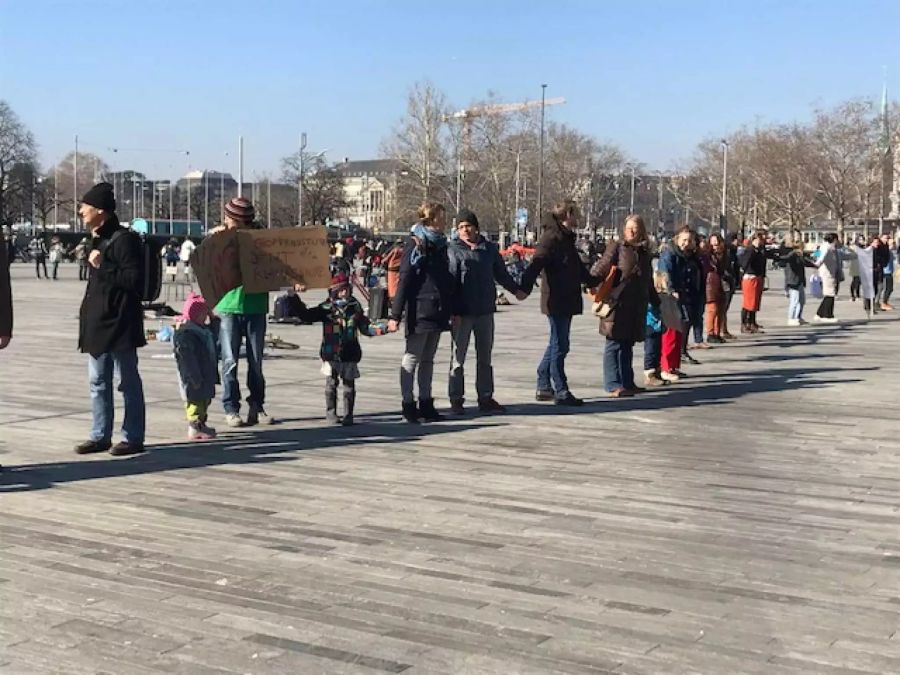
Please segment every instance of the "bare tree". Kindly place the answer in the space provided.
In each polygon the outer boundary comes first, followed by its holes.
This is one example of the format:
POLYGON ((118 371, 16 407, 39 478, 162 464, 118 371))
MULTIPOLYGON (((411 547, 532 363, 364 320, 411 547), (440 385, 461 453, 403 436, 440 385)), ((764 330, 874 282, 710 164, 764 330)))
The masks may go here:
POLYGON ((33 168, 28 174, 31 178, 36 166, 37 145, 33 135, 22 122, 6 101, 0 100, 0 225, 11 225, 13 220, 10 208, 12 202, 23 197, 26 193, 30 195, 33 188, 33 179, 31 184, 26 183, 22 173, 14 174, 15 166, 27 165, 33 168))
POLYGON ((454 140, 446 121, 449 109, 445 96, 430 82, 426 81, 414 84, 408 95, 406 113, 388 138, 382 143, 382 153, 386 157, 398 160, 402 168, 398 178, 398 202, 395 207, 402 213, 408 213, 410 221, 417 205, 424 200, 435 200, 447 203, 453 202, 455 170, 452 166, 451 156, 455 154, 448 151, 454 140))
MULTIPOLYGON (((344 195, 344 177, 337 169, 327 166, 324 157, 304 158, 302 178, 300 174, 300 158, 299 151, 282 159, 282 180, 292 186, 299 185, 299 181, 303 180, 303 223, 312 222, 324 223, 336 217, 340 208, 346 206, 344 195)), ((294 189, 295 207, 297 203, 297 191, 294 189)))
POLYGON ((865 205, 860 198, 865 190, 860 190, 860 185, 872 182, 873 165, 877 164, 878 126, 872 116, 873 106, 869 100, 853 100, 841 104, 832 110, 818 110, 810 131, 810 141, 811 151, 805 168, 812 178, 818 201, 828 209, 838 225, 838 234, 842 236, 846 219, 865 212, 865 205))

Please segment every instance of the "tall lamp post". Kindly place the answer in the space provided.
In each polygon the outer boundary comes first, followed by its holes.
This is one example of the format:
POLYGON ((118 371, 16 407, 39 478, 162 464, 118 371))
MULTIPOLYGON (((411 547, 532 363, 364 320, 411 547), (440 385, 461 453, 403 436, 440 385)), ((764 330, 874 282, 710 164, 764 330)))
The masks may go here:
POLYGON ((298 227, 303 226, 303 189, 304 167, 304 155, 307 144, 307 136, 306 132, 302 132, 300 136, 299 153, 299 167, 298 190, 298 227))
POLYGON ((720 222, 720 229, 723 237, 727 235, 727 224, 726 207, 727 185, 728 153, 729 146, 728 142, 722 138, 721 142, 723 149, 723 181, 721 199, 720 222))
POLYGON ((537 196, 537 229, 540 234, 543 209, 543 183, 544 161, 545 125, 546 93, 547 84, 542 84, 540 130, 539 153, 538 195, 537 196))

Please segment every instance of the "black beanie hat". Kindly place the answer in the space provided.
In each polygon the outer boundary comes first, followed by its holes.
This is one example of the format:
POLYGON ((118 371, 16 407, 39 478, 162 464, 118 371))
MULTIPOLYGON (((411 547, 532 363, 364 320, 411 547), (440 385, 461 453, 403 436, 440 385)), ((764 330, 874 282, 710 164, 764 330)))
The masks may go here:
POLYGON ((114 195, 114 187, 110 183, 102 182, 95 185, 86 192, 81 201, 84 203, 106 212, 114 212, 116 208, 116 203, 114 195))
POLYGON ((473 225, 480 230, 480 228, 477 217, 473 211, 466 209, 461 209, 457 215, 457 224, 463 222, 467 222, 473 225))

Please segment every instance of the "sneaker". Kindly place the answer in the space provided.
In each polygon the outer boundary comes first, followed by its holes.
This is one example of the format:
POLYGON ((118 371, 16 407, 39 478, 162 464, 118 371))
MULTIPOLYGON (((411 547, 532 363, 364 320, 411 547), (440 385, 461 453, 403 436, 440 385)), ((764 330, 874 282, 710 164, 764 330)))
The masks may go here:
POLYGON ((789 327, 798 327, 801 325, 801 321, 798 319, 788 319, 786 325, 789 327))
POLYGON ((830 324, 834 324, 838 323, 838 319, 837 319, 833 317, 822 317, 821 320, 822 323, 830 324))
POLYGON ((754 334, 764 334, 764 331, 762 330, 762 326, 758 325, 759 324, 755 324, 751 326, 751 333, 754 334))
POLYGON ((700 349, 702 350, 711 349, 711 346, 706 342, 698 342, 700 343, 695 343, 692 348, 695 349, 700 349))
POLYGON ((143 443, 132 443, 121 441, 109 449, 109 453, 114 456, 125 456, 139 454, 145 452, 145 448, 143 443))
POLYGON ((656 371, 645 371, 645 387, 656 387, 663 386, 668 383, 660 377, 656 371))
POLYGON ((679 374, 675 370, 671 371, 662 371, 659 378, 666 382, 672 383, 679 382, 680 378, 679 374))
POLYGON ((194 440, 198 441, 209 440, 214 437, 206 433, 200 423, 196 422, 197 423, 190 423, 188 430, 188 439, 194 441, 194 440))
POLYGON ((273 424, 274 421, 262 408, 253 406, 249 409, 247 420, 247 426, 253 426, 257 425, 266 426, 273 424))
POLYGON ((571 392, 567 392, 565 396, 561 398, 555 398, 554 403, 559 406, 576 407, 582 406, 584 402, 583 400, 574 396, 571 392))
POLYGON ((535 401, 554 401, 556 398, 554 392, 551 390, 537 390, 535 396, 535 401))
POLYGON ((451 399, 451 412, 455 415, 465 415, 464 399, 451 399))
POLYGON ((419 424, 420 422, 418 407, 415 402, 405 403, 402 403, 402 416, 405 421, 412 424, 419 424))
POLYGON ((751 326, 747 324, 743 324, 741 327, 741 333, 744 334, 750 334, 753 332, 751 326))
POLYGON ((707 342, 711 344, 724 344, 726 340, 717 335, 709 335, 707 338, 707 342))
POLYGON ((327 424, 336 425, 341 424, 341 418, 337 414, 335 410, 330 410, 330 409, 326 411, 325 419, 327 424))
POLYGON ((213 439, 217 437, 217 433, 216 429, 206 425, 208 424, 204 421, 200 423, 200 428, 204 434, 206 434, 209 438, 213 439))
POLYGON ((478 401, 479 412, 491 414, 495 413, 502 414, 506 412, 506 408, 491 397, 487 397, 478 401))
POLYGON ((609 396, 615 398, 630 397, 634 395, 629 389, 620 388, 609 392, 608 393, 609 396))
POLYGON ((75 453, 80 455, 104 452, 110 449, 111 445, 111 441, 97 441, 89 440, 76 445, 74 449, 75 453))
POLYGON ((240 428, 245 426, 244 422, 238 413, 227 413, 225 416, 225 423, 228 427, 233 428, 240 428))
POLYGON ((818 315, 814 315, 813 322, 816 323, 822 323, 823 318, 818 315))

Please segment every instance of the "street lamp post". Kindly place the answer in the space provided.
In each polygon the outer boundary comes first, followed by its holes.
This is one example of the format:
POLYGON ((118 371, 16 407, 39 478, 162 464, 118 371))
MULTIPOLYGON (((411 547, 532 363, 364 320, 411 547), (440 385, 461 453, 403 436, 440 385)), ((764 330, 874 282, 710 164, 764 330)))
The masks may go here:
POLYGON ((636 169, 633 163, 630 168, 631 170, 630 197, 630 214, 633 214, 635 211, 635 201, 636 169))
POLYGON ((204 203, 204 235, 208 230, 209 204, 209 174, 208 170, 204 170, 204 186, 205 190, 204 203))
POLYGON ((307 146, 307 136, 306 132, 302 132, 300 136, 299 153, 299 167, 298 190, 298 227, 303 225, 303 189, 304 167, 304 153, 307 146))
POLYGON ((547 84, 542 84, 540 132, 539 151, 539 165, 538 184, 537 207, 537 229, 540 230, 543 210, 543 187, 544 155, 545 123, 546 93, 547 84))
POLYGON ((723 138, 721 142, 723 149, 723 181, 721 199, 720 222, 720 228, 723 236, 727 235, 726 197, 727 193, 727 180, 728 154, 729 143, 723 138))

